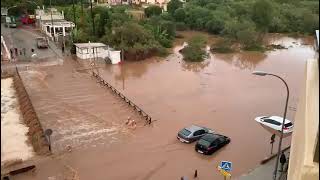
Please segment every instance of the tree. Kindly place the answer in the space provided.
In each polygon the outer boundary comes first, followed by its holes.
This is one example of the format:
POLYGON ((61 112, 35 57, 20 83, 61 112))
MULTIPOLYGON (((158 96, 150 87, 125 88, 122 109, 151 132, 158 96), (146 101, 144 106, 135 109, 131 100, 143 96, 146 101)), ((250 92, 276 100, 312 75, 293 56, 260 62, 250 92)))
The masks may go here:
POLYGON ((179 8, 177 9, 176 9, 174 13, 174 17, 177 22, 184 22, 185 18, 186 18, 186 14, 184 9, 183 8, 179 8))
POLYGON ((116 27, 112 28, 112 30, 110 34, 105 35, 102 39, 102 41, 113 46, 113 47, 117 49, 124 50, 125 54, 125 58, 133 59, 137 60, 138 59, 142 59, 161 48, 160 44, 157 42, 153 36, 150 31, 148 31, 142 26, 136 23, 132 22, 125 22, 125 23, 118 27, 116 27))
POLYGON ((146 17, 157 16, 158 16, 162 13, 162 9, 158 6, 150 6, 144 9, 144 10, 146 17))
POLYGON ((256 24, 258 28, 259 28, 263 31, 267 32, 270 25, 272 21, 273 15, 273 8, 271 2, 268 0, 257 0, 255 4, 253 6, 252 18, 253 20, 256 24))
POLYGON ((167 8, 168 11, 172 16, 177 9, 182 7, 183 5, 183 3, 179 0, 172 0, 168 3, 167 8))
POLYGON ((188 41, 188 45, 184 48, 181 51, 184 57, 184 60, 194 62, 198 62, 203 61, 207 54, 205 50, 206 43, 206 39, 202 36, 194 36, 188 41))
POLYGON ((229 16, 226 12, 218 11, 213 11, 212 13, 212 17, 205 25, 207 31, 214 34, 221 34, 225 26, 225 22, 229 21, 230 17, 229 16))

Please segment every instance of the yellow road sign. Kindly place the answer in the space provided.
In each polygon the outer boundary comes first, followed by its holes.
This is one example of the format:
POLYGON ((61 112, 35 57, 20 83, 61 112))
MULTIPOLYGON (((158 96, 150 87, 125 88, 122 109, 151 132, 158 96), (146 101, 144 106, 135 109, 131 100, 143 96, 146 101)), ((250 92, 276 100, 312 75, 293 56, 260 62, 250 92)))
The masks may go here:
POLYGON ((228 172, 224 170, 219 166, 218 165, 218 169, 221 174, 226 177, 231 177, 231 174, 228 172))

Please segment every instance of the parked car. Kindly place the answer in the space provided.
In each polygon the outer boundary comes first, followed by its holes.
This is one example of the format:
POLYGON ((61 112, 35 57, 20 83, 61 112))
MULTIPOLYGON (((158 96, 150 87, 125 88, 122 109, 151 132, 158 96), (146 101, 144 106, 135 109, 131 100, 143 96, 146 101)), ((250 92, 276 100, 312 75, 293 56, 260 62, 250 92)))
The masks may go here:
POLYGON ((5 27, 13 28, 16 28, 17 26, 16 20, 15 17, 11 16, 6 16, 5 20, 6 18, 5 27))
MULTIPOLYGON (((261 117, 256 117, 255 120, 259 123, 266 126, 278 131, 282 131, 281 130, 283 119, 283 117, 275 116, 259 116, 261 117)), ((293 130, 293 124, 290 120, 286 119, 285 120, 285 125, 284 123, 283 133, 291 133, 293 130)))
POLYGON ((49 44, 48 46, 48 42, 46 38, 44 37, 39 37, 37 38, 36 39, 37 46, 40 50, 40 48, 48 48, 49 44))
POLYGON ((223 135, 217 134, 209 133, 198 139, 200 140, 196 143, 195 148, 196 151, 202 154, 209 155, 213 154, 213 153, 221 148, 226 145, 230 143, 230 138, 223 135))
POLYGON ((178 132, 177 139, 181 141, 182 142, 187 143, 191 143, 199 139, 203 136, 208 133, 214 133, 214 131, 208 128, 195 125, 191 125, 191 126, 184 128, 178 132))

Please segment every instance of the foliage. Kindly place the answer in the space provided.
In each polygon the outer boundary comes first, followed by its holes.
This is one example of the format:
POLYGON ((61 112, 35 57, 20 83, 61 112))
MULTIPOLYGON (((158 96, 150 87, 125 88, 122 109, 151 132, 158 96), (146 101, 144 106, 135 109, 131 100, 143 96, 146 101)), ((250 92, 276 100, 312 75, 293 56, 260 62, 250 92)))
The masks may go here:
POLYGON ((184 9, 183 8, 179 8, 177 9, 176 9, 174 13, 174 17, 177 22, 184 22, 185 18, 186 18, 186 14, 184 9))
POLYGON ((118 27, 116 27, 112 28, 112 30, 110 34, 105 35, 102 39, 105 43, 110 44, 111 44, 117 49, 122 49, 126 52, 124 53, 130 54, 135 56, 134 59, 136 59, 144 55, 146 55, 156 51, 161 47, 159 44, 155 39, 150 31, 148 31, 138 24, 133 22, 125 22, 124 24, 118 27))
POLYGON ((183 31, 188 29, 187 25, 183 22, 176 22, 176 30, 179 31, 183 31))
POLYGON ((221 53, 229 53, 233 52, 232 46, 233 42, 229 39, 223 39, 219 40, 215 43, 211 45, 210 49, 212 52, 221 53))
POLYGON ((253 21, 257 24, 257 27, 262 29, 262 31, 267 31, 272 21, 273 13, 273 8, 271 2, 268 0, 257 0, 253 7, 252 17, 253 21))
POLYGON ((179 0, 172 0, 168 3, 167 8, 168 11, 172 16, 178 8, 182 8, 182 4, 183 5, 181 1, 179 0))
POLYGON ((241 44, 244 49, 250 49, 250 47, 259 46, 260 43, 261 45, 261 39, 258 32, 256 31, 256 27, 254 23, 252 21, 242 20, 233 20, 226 23, 226 26, 223 33, 229 38, 237 41, 241 44))
POLYGON ((205 48, 206 44, 206 39, 202 36, 194 36, 188 41, 188 45, 181 50, 182 55, 183 53, 184 59, 185 61, 198 62, 200 62, 204 60, 204 59, 207 55, 205 48))
POLYGON ((150 6, 146 8, 145 8, 144 12, 145 12, 146 17, 157 16, 158 16, 162 13, 162 9, 158 6, 150 6))
POLYGON ((76 43, 85 43, 89 41, 90 39, 88 34, 81 29, 79 29, 75 28, 72 33, 73 33, 74 41, 76 43))

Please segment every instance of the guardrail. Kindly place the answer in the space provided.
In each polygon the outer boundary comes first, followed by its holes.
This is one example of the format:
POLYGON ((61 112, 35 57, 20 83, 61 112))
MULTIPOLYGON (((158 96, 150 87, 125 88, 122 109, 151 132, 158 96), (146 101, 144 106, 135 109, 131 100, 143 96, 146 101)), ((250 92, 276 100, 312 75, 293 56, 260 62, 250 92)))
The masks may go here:
POLYGON ((96 78, 101 85, 106 86, 110 89, 121 98, 127 103, 133 107, 137 112, 145 118, 146 122, 145 126, 146 125, 149 124, 149 125, 153 122, 151 116, 149 115, 139 107, 135 104, 128 98, 125 96, 110 84, 101 77, 96 73, 93 71, 92 70, 92 75, 96 78))

